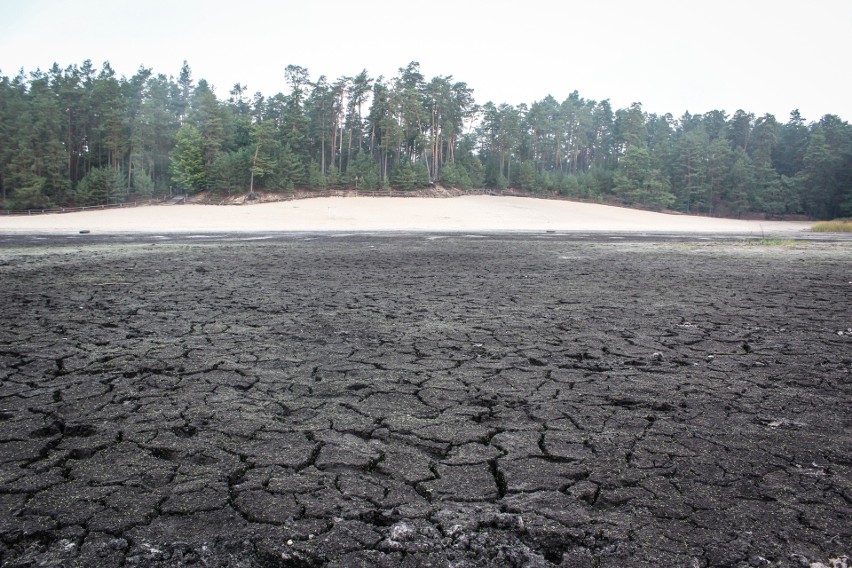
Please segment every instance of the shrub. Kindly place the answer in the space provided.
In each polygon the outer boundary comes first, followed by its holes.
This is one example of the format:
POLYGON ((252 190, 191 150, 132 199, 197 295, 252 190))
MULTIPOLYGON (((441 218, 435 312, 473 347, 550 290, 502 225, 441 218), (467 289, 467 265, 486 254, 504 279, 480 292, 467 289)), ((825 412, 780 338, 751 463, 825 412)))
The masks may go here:
POLYGON ((99 167, 91 170, 80 182, 77 188, 76 193, 78 203, 84 205, 98 205, 118 202, 126 190, 126 179, 123 173, 119 170, 108 167, 99 167))

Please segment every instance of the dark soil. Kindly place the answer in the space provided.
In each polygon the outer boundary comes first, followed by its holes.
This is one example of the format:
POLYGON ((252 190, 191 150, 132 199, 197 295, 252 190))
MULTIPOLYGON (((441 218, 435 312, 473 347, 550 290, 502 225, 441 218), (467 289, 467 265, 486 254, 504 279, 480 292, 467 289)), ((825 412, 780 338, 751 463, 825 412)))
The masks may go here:
POLYGON ((319 235, 254 241, 76 244, 0 249, 0 562, 5 567, 44 566, 472 566, 658 567, 843 565, 852 550, 852 249, 847 244, 815 243, 764 247, 739 244, 567 239, 562 236, 319 235))

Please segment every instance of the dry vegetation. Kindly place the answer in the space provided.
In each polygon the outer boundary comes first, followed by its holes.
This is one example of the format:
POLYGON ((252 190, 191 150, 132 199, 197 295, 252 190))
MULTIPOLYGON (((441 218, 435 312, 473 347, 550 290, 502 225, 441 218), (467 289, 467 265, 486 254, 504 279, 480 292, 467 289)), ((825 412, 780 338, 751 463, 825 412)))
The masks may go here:
POLYGON ((810 229, 815 232, 852 232, 852 219, 835 219, 837 220, 818 222, 810 229))

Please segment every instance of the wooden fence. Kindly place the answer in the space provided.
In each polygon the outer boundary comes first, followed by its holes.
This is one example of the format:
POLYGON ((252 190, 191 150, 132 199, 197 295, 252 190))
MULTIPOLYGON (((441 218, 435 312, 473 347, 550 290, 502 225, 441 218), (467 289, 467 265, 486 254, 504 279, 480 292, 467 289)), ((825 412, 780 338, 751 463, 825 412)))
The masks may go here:
POLYGON ((66 213, 110 209, 128 208, 153 205, 159 205, 164 203, 169 200, 152 199, 144 201, 127 202, 80 207, 66 207, 42 209, 12 210, 0 209, 0 215, 10 216, 11 215, 19 216, 66 213))

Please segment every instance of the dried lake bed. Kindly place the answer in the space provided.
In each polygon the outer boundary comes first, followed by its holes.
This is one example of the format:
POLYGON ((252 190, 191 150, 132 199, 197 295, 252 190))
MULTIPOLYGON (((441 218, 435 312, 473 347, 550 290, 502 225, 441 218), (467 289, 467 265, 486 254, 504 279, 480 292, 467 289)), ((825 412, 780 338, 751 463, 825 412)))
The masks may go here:
POLYGON ((839 565, 852 548, 852 423, 852 249, 846 241, 753 242, 733 237, 538 234, 457 233, 5 236, 0 242, 0 562, 4 566, 788 566, 839 565))

